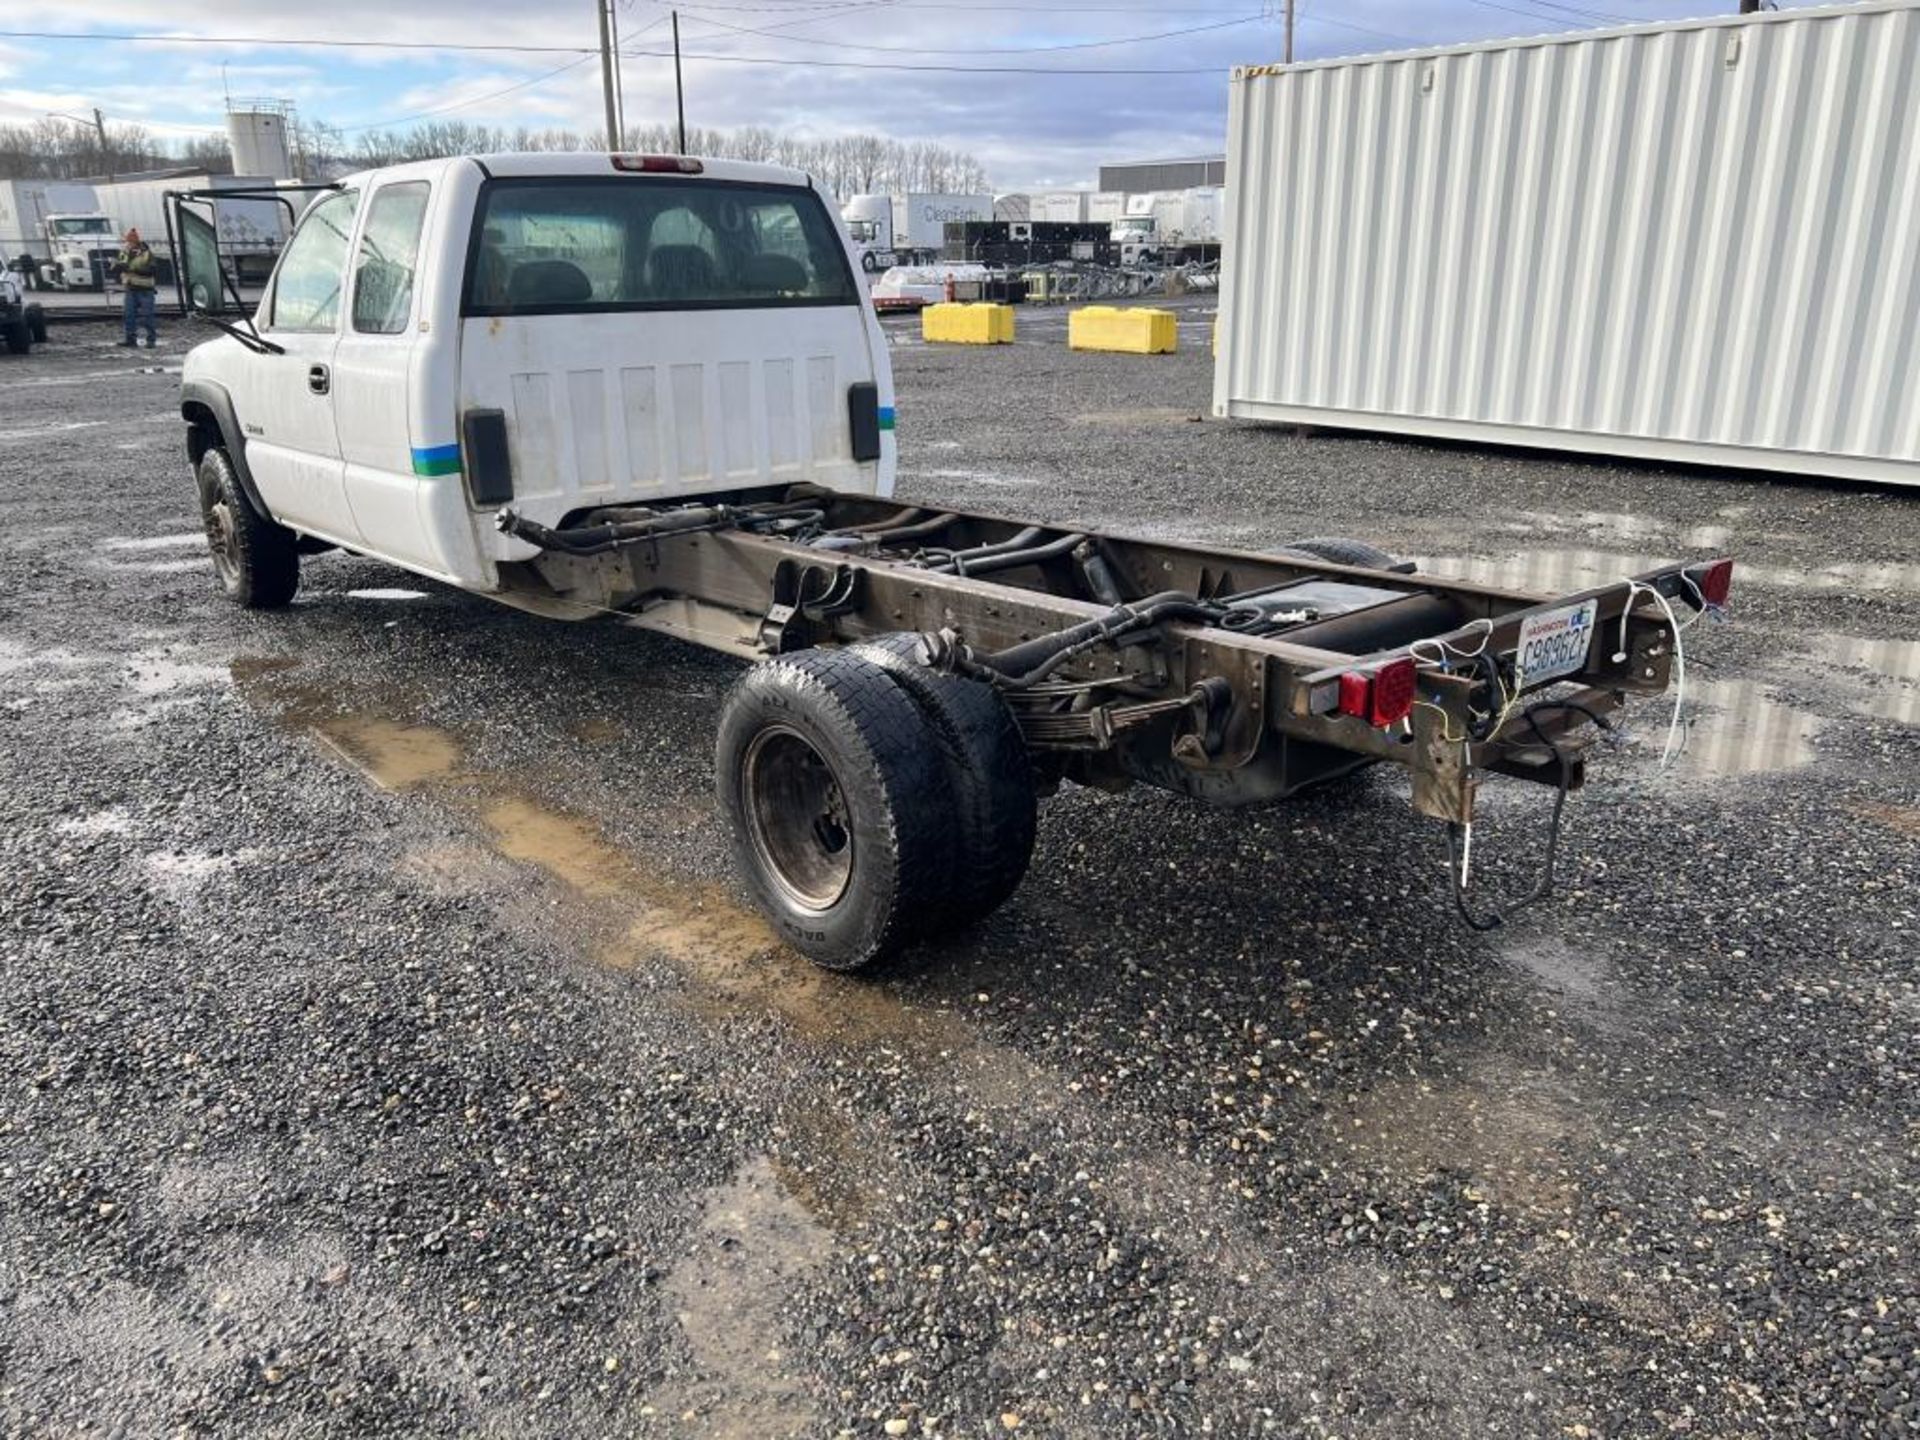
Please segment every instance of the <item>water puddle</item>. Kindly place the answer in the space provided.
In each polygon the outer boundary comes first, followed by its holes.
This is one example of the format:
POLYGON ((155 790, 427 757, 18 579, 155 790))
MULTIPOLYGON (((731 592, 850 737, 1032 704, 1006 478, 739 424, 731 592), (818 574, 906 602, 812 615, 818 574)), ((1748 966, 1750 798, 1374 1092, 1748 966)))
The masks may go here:
POLYGON ((1579 1098, 1547 1075, 1516 1072, 1490 1061, 1481 1071, 1459 1082, 1387 1081, 1362 1094, 1345 1111, 1330 1115, 1347 1145, 1363 1159, 1406 1177, 1444 1169, 1469 1177, 1477 1197, 1530 1212, 1561 1212, 1571 1205, 1577 1192, 1575 1157, 1592 1145, 1596 1124, 1579 1098))
POLYGON ((380 789, 395 791, 412 790, 455 773, 461 754, 451 737, 432 727, 402 724, 381 718, 347 714, 334 717, 322 717, 311 722, 315 736, 380 789))
MULTIPOLYGON (((1636 553, 1589 547, 1528 549, 1503 556, 1415 556, 1419 571, 1508 590, 1552 594, 1590 589, 1686 559, 1701 558, 1668 553, 1636 553)), ((1795 590, 1920 593, 1920 564, 1840 562, 1800 569, 1742 563, 1736 550, 1732 603, 1737 606, 1743 583, 1795 590)))
POLYGON ((204 546, 207 542, 206 534, 200 530, 149 537, 109 537, 101 542, 101 549, 118 552, 144 552, 204 546))
MULTIPOLYGON (((1749 680, 1718 680, 1702 682, 1690 679, 1686 689, 1687 731, 1673 764, 1676 771, 1697 776, 1730 777, 1786 771, 1806 766, 1815 756, 1813 741, 1823 722, 1815 715, 1771 698, 1764 682, 1749 680)), ((1664 724, 1643 724, 1640 731, 1642 747, 1656 755, 1666 739, 1664 724)))
POLYGON ((1610 544, 1637 550, 1676 548, 1688 550, 1724 551, 1733 544, 1736 532, 1732 526, 1723 524, 1678 524, 1653 516, 1623 512, 1516 512, 1511 521, 1503 523, 1503 527, 1535 535, 1542 533, 1565 533, 1600 539, 1610 544))
POLYGON ((1920 726, 1920 642, 1835 635, 1820 637, 1814 654, 1843 673, 1839 677, 1852 692, 1850 707, 1867 717, 1920 726))
POLYGON ((662 1285, 697 1367, 698 1378, 675 1382, 654 1402, 671 1413, 698 1417, 698 1433, 724 1440, 757 1440, 806 1432, 814 1421, 813 1405, 800 1373, 781 1348, 792 1292, 819 1269, 830 1252, 832 1239, 783 1185, 769 1157, 747 1160, 730 1183, 711 1192, 691 1240, 692 1252, 672 1268, 662 1285))

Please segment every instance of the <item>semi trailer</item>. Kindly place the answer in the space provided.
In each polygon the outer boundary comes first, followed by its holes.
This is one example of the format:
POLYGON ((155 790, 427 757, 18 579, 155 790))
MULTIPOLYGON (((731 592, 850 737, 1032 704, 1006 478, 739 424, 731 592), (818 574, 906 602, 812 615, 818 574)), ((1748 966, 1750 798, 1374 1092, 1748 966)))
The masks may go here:
POLYGON ((240 605, 273 610, 294 600, 303 564, 332 546, 360 553, 554 620, 625 624, 750 660, 716 720, 716 797, 744 883, 790 945, 824 967, 855 970, 989 913, 1014 891, 1032 858, 1037 798, 1064 784, 1156 786, 1214 806, 1272 805, 1376 765, 1406 776, 1412 808, 1448 837, 1454 903, 1482 928, 1549 892, 1560 807, 1585 778, 1588 747, 1624 701, 1664 690, 1693 617, 1727 603, 1732 560, 1661 566, 1566 595, 1535 594, 1426 575, 1359 540, 1315 537, 1263 553, 1118 534, 895 497, 895 399, 887 344, 849 242, 812 177, 779 167, 676 156, 553 154, 448 158, 365 172, 322 191, 285 248, 264 299, 245 312, 192 197, 177 200, 182 300, 226 333, 191 350, 180 378, 185 445, 218 583, 240 605), (1538 782, 1553 794, 1553 828, 1539 881, 1503 913, 1468 889, 1476 793, 1493 776, 1538 782))
POLYGON ((891 195, 855 195, 842 207, 842 217, 853 240, 860 267, 867 272, 882 271, 897 265, 915 265, 939 257, 948 223, 992 220, 995 216, 995 198, 989 195, 907 193, 891 195))

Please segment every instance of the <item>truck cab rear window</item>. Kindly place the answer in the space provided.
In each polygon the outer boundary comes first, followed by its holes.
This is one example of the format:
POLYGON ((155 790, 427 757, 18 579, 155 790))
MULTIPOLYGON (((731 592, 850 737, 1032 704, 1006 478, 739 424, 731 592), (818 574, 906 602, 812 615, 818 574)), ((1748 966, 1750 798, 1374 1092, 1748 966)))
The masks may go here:
POLYGON ((857 304, 857 290, 835 227, 816 193, 807 188, 706 181, 618 179, 496 180, 483 193, 467 279, 465 314, 480 316, 583 314, 607 311, 672 310, 857 304))

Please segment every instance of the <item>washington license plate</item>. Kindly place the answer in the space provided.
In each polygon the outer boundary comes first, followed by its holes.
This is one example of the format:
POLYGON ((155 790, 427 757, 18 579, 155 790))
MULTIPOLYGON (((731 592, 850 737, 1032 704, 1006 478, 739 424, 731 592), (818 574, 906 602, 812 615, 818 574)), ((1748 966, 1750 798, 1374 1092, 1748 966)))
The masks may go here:
POLYGON ((1515 689, 1526 689, 1581 670, 1585 667, 1594 632, 1598 601, 1589 600, 1581 604, 1564 607, 1526 618, 1520 629, 1515 661, 1515 689))

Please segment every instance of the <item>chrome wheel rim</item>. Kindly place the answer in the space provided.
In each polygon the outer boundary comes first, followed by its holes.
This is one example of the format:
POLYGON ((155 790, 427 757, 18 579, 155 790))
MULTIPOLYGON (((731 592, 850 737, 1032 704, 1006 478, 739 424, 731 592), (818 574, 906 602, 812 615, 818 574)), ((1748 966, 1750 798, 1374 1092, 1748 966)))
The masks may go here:
POLYGON ((806 738, 787 726, 773 726, 756 735, 744 757, 743 787, 749 836, 761 866, 792 905, 817 915, 831 909, 844 895, 852 879, 854 841, 842 789, 826 761, 806 738))
POLYGON ((238 531, 230 505, 223 499, 214 502, 206 511, 206 531, 216 570, 222 583, 230 587, 238 582, 240 567, 238 531))

